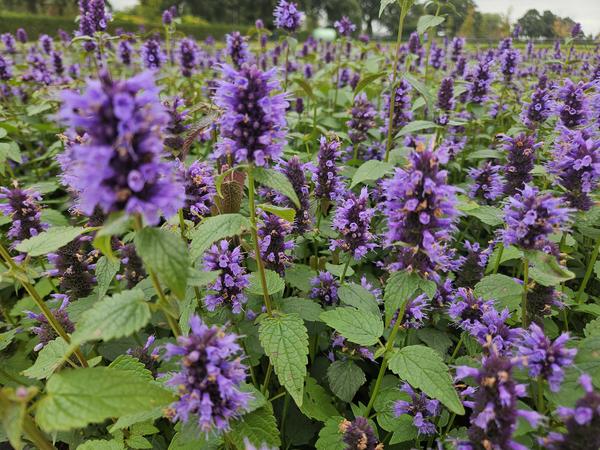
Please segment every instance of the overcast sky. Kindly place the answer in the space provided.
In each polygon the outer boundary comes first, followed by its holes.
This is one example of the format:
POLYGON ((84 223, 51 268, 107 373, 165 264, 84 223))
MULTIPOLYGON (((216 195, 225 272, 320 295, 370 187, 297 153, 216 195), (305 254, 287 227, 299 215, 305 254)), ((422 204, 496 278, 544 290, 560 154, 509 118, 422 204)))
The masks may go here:
MULTIPOLYGON (((554 13, 562 17, 568 16, 575 21, 581 23, 586 34, 592 33, 595 35, 600 33, 600 0, 475 0, 482 12, 506 13, 510 12, 510 17, 513 22, 520 17, 529 9, 535 8, 541 11, 548 9, 554 13)), ((117 9, 121 9, 129 7, 136 4, 138 0, 111 0, 112 5, 117 9)))

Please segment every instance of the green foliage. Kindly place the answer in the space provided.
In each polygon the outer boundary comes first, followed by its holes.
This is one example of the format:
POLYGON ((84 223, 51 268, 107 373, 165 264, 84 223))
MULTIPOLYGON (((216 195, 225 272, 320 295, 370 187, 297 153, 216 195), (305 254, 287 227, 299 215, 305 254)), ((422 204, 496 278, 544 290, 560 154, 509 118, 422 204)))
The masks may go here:
POLYGON ((37 235, 23 241, 16 246, 16 250, 27 254, 32 257, 46 254, 57 250, 67 244, 86 231, 83 227, 76 227, 64 226, 62 227, 53 227, 37 235))
POLYGON ((280 172, 273 169, 268 169, 260 167, 253 168, 254 177, 258 183, 273 189, 287 197, 289 200, 293 202, 296 207, 300 207, 299 199, 292 185, 285 175, 280 172))
MULTIPOLYGON (((267 290, 270 295, 275 294, 284 290, 285 286, 285 281, 280 277, 278 273, 270 270, 265 270, 265 274, 267 290)), ((252 272, 249 277, 250 283, 246 290, 250 294, 263 296, 263 291, 261 281, 260 272, 252 272)))
POLYGON ((272 411, 271 407, 268 405, 243 416, 244 417, 232 424, 229 436, 238 450, 245 450, 246 448, 244 441, 245 437, 257 448, 264 444, 268 446, 278 448, 281 444, 277 423, 272 411))
POLYGON ((383 334, 383 322, 379 316, 369 312, 356 309, 352 307, 338 307, 334 309, 324 312, 320 315, 321 319, 329 326, 337 331, 343 336, 350 341, 362 345, 373 345, 378 342, 379 337, 383 334))
POLYGON ((237 235, 241 233, 242 229, 250 229, 250 223, 248 219, 240 214, 224 214, 207 218, 191 232, 191 241, 190 252, 191 256, 194 261, 203 255, 204 252, 215 242, 224 238, 237 235))
POLYGON ((476 284, 474 291, 476 296, 480 296, 487 300, 494 300, 497 307, 501 309, 508 308, 513 312, 519 307, 523 290, 523 286, 518 283, 512 278, 503 274, 493 274, 486 276, 476 284))
POLYGON ((338 297, 343 304, 378 315, 380 314, 378 303, 373 294, 361 286, 355 283, 346 283, 338 289, 338 297))
POLYGON ((62 338, 58 337, 44 346, 39 352, 36 360, 33 366, 22 372, 24 376, 35 379, 43 379, 47 378, 62 365, 65 363, 64 356, 68 351, 69 346, 62 338))
POLYGON ((370 160, 365 162, 360 166, 358 168, 352 177, 351 188, 361 183, 378 180, 393 170, 393 166, 385 162, 376 160, 370 160))
POLYGON ((364 373, 360 367, 350 360, 344 361, 335 361, 328 367, 327 376, 331 390, 337 397, 346 402, 351 402, 359 388, 367 381, 364 373))

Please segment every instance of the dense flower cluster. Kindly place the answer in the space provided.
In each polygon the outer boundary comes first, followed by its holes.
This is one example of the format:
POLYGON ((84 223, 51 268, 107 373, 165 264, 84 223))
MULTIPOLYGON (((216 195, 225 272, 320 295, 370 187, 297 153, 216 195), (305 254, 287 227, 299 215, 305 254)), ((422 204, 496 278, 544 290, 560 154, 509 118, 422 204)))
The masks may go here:
POLYGON ((298 10, 297 4, 293 2, 289 2, 285 0, 280 0, 274 11, 274 22, 275 26, 288 32, 295 32, 300 28, 304 19, 304 13, 298 10))
MULTIPOLYGON (((31 329, 38 337, 40 342, 34 347, 34 351, 39 351, 46 345, 58 337, 58 335, 44 314, 27 311, 27 317, 38 322, 38 324, 31 329)), ((75 330, 75 326, 69 317, 66 309, 69 304, 69 297, 63 294, 52 294, 52 296, 55 300, 60 301, 60 307, 49 310, 57 321, 67 333, 73 333, 75 330)))
POLYGON ((561 122, 565 127, 573 129, 586 123, 589 115, 589 106, 585 91, 590 85, 581 81, 575 83, 566 77, 562 86, 558 91, 558 98, 563 102, 557 104, 557 112, 561 122))
POLYGON ((536 150, 542 145, 541 141, 536 143, 535 136, 522 133, 514 137, 506 136, 502 136, 503 147, 507 152, 507 163, 504 170, 506 182, 504 190, 505 194, 512 195, 524 187, 524 185, 530 182, 532 178, 531 171, 533 168, 536 157, 536 150))
POLYGON ((211 208, 214 204, 214 199, 216 194, 216 190, 214 176, 214 170, 208 163, 199 161, 194 161, 187 169, 183 163, 180 164, 180 173, 185 185, 185 204, 183 208, 184 217, 189 220, 198 223, 205 217, 210 215, 211 208))
POLYGON ((331 273, 322 271, 318 275, 311 280, 311 285, 313 286, 310 293, 311 298, 319 300, 327 305, 336 305, 339 299, 338 294, 339 283, 331 273))
POLYGON ((179 43, 179 58, 180 66, 182 70, 181 74, 185 77, 190 77, 198 63, 199 57, 199 50, 197 45, 195 41, 190 39, 182 39, 179 43))
POLYGON ((342 236, 338 239, 333 240, 330 246, 331 250, 339 249, 343 251, 348 252, 357 260, 362 258, 371 250, 377 246, 373 242, 374 237, 370 231, 370 222, 376 210, 368 207, 368 188, 363 188, 358 196, 349 191, 339 203, 332 221, 332 227, 342 236))
POLYGON ((91 293, 96 281, 95 277, 91 273, 95 266, 94 262, 96 258, 95 252, 89 250, 89 242, 92 236, 84 235, 76 238, 65 246, 59 248, 56 252, 48 253, 48 260, 55 267, 47 272, 49 275, 58 277, 61 291, 68 294, 73 299, 85 297, 91 293))
POLYGON ((390 104, 392 95, 386 94, 384 96, 384 107, 382 113, 382 117, 385 123, 385 128, 386 134, 390 123, 390 108, 393 108, 393 113, 391 122, 392 130, 392 135, 395 135, 400 129, 402 127, 412 120, 411 101, 410 93, 412 89, 410 85, 406 80, 402 79, 396 86, 394 89, 393 102, 393 106, 390 104))
POLYGON ((351 109, 351 119, 346 124, 349 130, 348 134, 354 148, 367 139, 369 130, 376 126, 375 118, 377 114, 373 104, 369 101, 365 93, 361 93, 355 97, 353 105, 351 109))
POLYGON ((339 426, 339 430, 342 434, 342 440, 346 445, 345 450, 383 450, 383 445, 378 440, 371 426, 366 418, 358 416, 353 421, 343 420, 339 426))
POLYGON ((316 197, 320 199, 335 200, 343 193, 343 186, 338 172, 337 159, 341 156, 340 148, 341 144, 339 140, 335 139, 328 139, 323 136, 320 139, 320 146, 318 156, 318 164, 316 168, 313 172, 312 180, 315 184, 315 188, 314 192, 316 197))
POLYGON ((356 26, 347 16, 343 16, 342 18, 334 22, 334 26, 339 34, 342 36, 348 37, 356 30, 356 26))
POLYGON ((501 166, 496 165, 489 161, 487 161, 479 167, 470 168, 468 174, 473 181, 469 191, 469 196, 474 199, 479 199, 484 201, 485 203, 490 204, 503 195, 504 191, 504 179, 500 174, 501 166))
POLYGON ((410 401, 404 400, 399 400, 394 403, 393 408, 394 414, 398 417, 405 414, 413 415, 413 424, 421 434, 426 435, 434 434, 436 430, 433 420, 440 414, 441 409, 439 401, 428 398, 424 393, 417 393, 408 383, 404 383, 400 389, 410 397, 410 401))
POLYGON ((458 287, 466 287, 473 288, 483 277, 488 258, 491 251, 491 247, 483 247, 477 242, 464 241, 464 247, 467 253, 465 257, 462 260, 461 265, 457 272, 456 276, 455 285, 458 287))
POLYGON ((28 238, 35 236, 47 228, 47 225, 42 223, 41 218, 41 208, 39 203, 42 199, 41 195, 37 192, 30 189, 20 189, 16 183, 12 188, 0 187, 0 199, 5 199, 6 203, 0 203, 0 211, 6 216, 11 217, 11 225, 7 235, 12 242, 12 247, 28 238))
POLYGON ((226 36, 226 53, 231 59, 233 65, 236 69, 240 69, 243 63, 249 62, 250 58, 250 54, 248 50, 248 45, 246 41, 246 37, 242 36, 239 32, 236 31, 226 36))
POLYGON ((287 239, 288 235, 292 232, 292 224, 286 220, 277 216, 277 215, 265 212, 261 214, 261 221, 258 227, 259 245, 261 257, 267 268, 273 270, 283 276, 285 273, 285 268, 290 264, 292 259, 288 252, 295 246, 292 240, 287 239))
POLYGON ((159 41, 155 39, 148 39, 144 44, 142 48, 142 56, 144 64, 147 69, 157 69, 161 67, 166 61, 166 57, 161 48, 159 41))

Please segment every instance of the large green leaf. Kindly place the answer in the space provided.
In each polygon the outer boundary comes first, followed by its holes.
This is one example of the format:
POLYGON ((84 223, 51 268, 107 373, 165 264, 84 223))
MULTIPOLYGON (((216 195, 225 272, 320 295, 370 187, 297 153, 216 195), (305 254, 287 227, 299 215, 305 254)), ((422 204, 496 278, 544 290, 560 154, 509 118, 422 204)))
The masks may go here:
POLYGON ((519 307, 522 295, 523 286, 517 282, 511 277, 501 274, 492 274, 486 276, 475 285, 474 292, 476 296, 480 296, 487 300, 494 300, 496 305, 499 309, 508 308, 513 312, 519 307))
POLYGON ((389 362, 389 369, 405 380, 412 386, 421 390, 430 397, 438 400, 446 406, 451 411, 460 415, 464 414, 464 408, 453 385, 452 379, 449 374, 448 368, 438 353, 431 348, 420 345, 413 345, 402 348, 393 355, 389 362))
POLYGON ((95 273, 98 286, 98 298, 102 299, 108 290, 111 282, 119 270, 120 268, 120 262, 117 258, 111 259, 105 256, 101 256, 96 263, 95 273))
POLYGON ((140 329, 147 324, 151 316, 149 304, 145 300, 144 292, 137 288, 116 294, 101 301, 95 303, 93 307, 82 314, 72 339, 74 344, 92 340, 102 340, 106 341, 130 335, 140 329))
POLYGON ((340 424, 344 419, 341 417, 332 417, 326 422, 324 426, 319 432, 318 440, 315 444, 316 450, 343 450, 347 448, 345 443, 342 440, 342 435, 339 429, 340 424))
POLYGON ((81 227, 60 226, 62 227, 53 227, 37 235, 23 241, 16 246, 16 250, 20 252, 27 253, 30 257, 38 256, 53 252, 64 246, 80 235, 85 232, 85 228, 81 227))
POLYGON ((300 408, 301 412, 308 417, 323 422, 327 421, 329 417, 335 416, 339 414, 334 405, 332 397, 327 392, 313 377, 307 377, 306 382, 302 406, 300 408))
POLYGON ((240 214, 223 214, 212 217, 208 217, 201 223, 190 233, 191 241, 190 251, 193 261, 202 256, 205 251, 215 242, 224 238, 240 234, 243 228, 250 229, 250 223, 248 219, 240 214))
POLYGON ((362 345, 374 345, 382 335, 384 329, 383 322, 378 315, 351 307, 339 307, 322 313, 320 317, 327 325, 336 330, 343 336, 350 341, 362 345))
POLYGON ((396 312, 404 303, 412 298, 418 290, 422 291, 432 298, 436 290, 436 286, 434 282, 422 279, 419 275, 414 272, 403 271, 399 271, 393 273, 388 280, 384 292, 384 298, 386 321, 388 323, 396 312))
POLYGON ((433 122, 429 121, 421 120, 416 120, 409 123, 402 128, 396 135, 396 137, 399 137, 427 129, 434 128, 439 128, 439 126, 433 122))
POLYGON ((445 17, 441 16, 427 15, 422 15, 419 19, 417 23, 417 33, 422 34, 430 28, 434 28, 444 22, 445 17))
POLYGON ((161 406, 166 406, 174 400, 174 395, 155 382, 142 379, 135 373, 107 367, 96 367, 66 371, 52 375, 46 386, 46 395, 37 403, 36 421, 45 431, 64 431, 75 428, 81 428, 93 423, 100 423, 108 418, 146 411, 161 406))
POLYGON ((68 352, 69 346, 62 338, 58 337, 44 346, 39 352, 36 360, 33 366, 23 371, 23 375, 36 379, 44 379, 48 377, 65 362, 64 356, 68 352))
MULTIPOLYGON (((270 270, 265 270, 265 275, 267 290, 270 295, 283 291, 285 287, 285 283, 278 273, 270 270)), ((254 272, 250 274, 249 279, 250 283, 246 290, 249 293, 255 295, 263 295, 263 291, 261 281, 260 272, 254 272)))
POLYGON ((360 367, 350 360, 346 360, 344 361, 336 361, 331 364, 327 371, 327 376, 331 390, 337 397, 344 401, 349 403, 353 400, 354 396, 360 387, 367 381, 364 373, 360 367))
POLYGON ((360 183, 377 180, 385 176, 385 175, 393 170, 393 166, 390 164, 382 161, 374 160, 369 160, 358 167, 352 178, 351 187, 352 188, 360 183))
POLYGON ((302 406, 303 398, 303 387, 307 371, 306 367, 308 362, 308 334, 303 320, 295 314, 267 317, 259 323, 259 339, 266 353, 269 357, 279 381, 288 391, 298 406, 302 406))
POLYGON ((338 289, 338 296, 341 302, 341 303, 378 315, 380 314, 378 303, 373 294, 363 287, 355 283, 349 283, 342 286, 338 289))
POLYGON ((297 297, 290 297, 279 300, 277 304, 281 311, 287 314, 298 314, 304 321, 316 322, 320 321, 320 315, 323 311, 322 307, 318 303, 313 300, 297 297))
POLYGON ((160 280, 164 282, 179 299, 183 299, 185 295, 185 291, 189 271, 188 270, 190 263, 187 245, 181 239, 178 235, 163 229, 147 227, 136 233, 135 240, 136 251, 141 258, 145 266, 156 273, 160 280))
POLYGON ((529 274, 532 279, 543 286, 555 286, 560 284, 575 277, 575 274, 565 267, 561 266, 554 255, 545 253, 541 251, 527 251, 526 254, 531 265, 529 274))
POLYGON ((277 422, 269 405, 265 406, 245 415, 239 420, 233 423, 228 436, 233 442, 237 450, 244 450, 247 448, 244 440, 246 439, 258 449, 265 443, 269 448, 279 448, 281 444, 277 422))
POLYGON ((292 201, 297 208, 301 206, 297 195, 291 183, 284 174, 276 170, 259 167, 255 167, 253 170, 254 177, 258 183, 271 188, 287 197, 292 201))

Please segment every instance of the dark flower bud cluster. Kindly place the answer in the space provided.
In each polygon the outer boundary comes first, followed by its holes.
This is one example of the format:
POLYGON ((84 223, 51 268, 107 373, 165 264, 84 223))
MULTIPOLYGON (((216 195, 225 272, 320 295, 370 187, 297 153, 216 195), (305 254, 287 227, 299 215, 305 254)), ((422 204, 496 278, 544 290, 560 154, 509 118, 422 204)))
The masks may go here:
POLYGON ((259 223, 257 232, 259 237, 259 241, 260 255, 265 264, 266 268, 273 270, 283 276, 285 272, 286 267, 291 264, 292 258, 289 252, 294 246, 293 240, 286 239, 292 233, 292 224, 286 220, 279 217, 274 214, 265 212, 261 214, 261 222, 259 223))
MULTIPOLYGON (((38 336, 40 342, 34 347, 35 352, 40 350, 49 343, 59 336, 43 314, 37 314, 31 311, 27 311, 27 316, 32 319, 38 322, 38 326, 32 327, 32 331, 38 336)), ((69 297, 63 294, 53 294, 52 297, 61 302, 59 307, 51 309, 50 310, 53 316, 67 333, 72 333, 75 331, 75 327, 72 321, 70 320, 66 309, 69 304, 69 297)))
POLYGON ((454 95, 454 81, 452 77, 447 77, 442 79, 438 93, 437 104, 438 108, 442 111, 440 115, 436 118, 436 123, 443 126, 447 124, 449 119, 449 113, 453 110, 455 106, 454 95))
POLYGON ((338 293, 339 283, 330 272, 321 271, 318 275, 311 280, 311 285, 313 286, 310 293, 310 298, 318 300, 324 304, 330 306, 335 305, 339 302, 338 293))
POLYGON ((180 164, 180 173, 185 186, 185 203, 183 210, 185 219, 198 223, 205 217, 210 216, 216 193, 214 174, 214 170, 207 162, 195 161, 187 169, 183 163, 180 164))
POLYGON ((181 72, 184 77, 190 77, 198 64, 200 55, 199 54, 199 49, 195 41, 191 39, 185 38, 179 42, 179 60, 180 66, 182 70, 181 72))
POLYGON ((410 401, 404 400, 399 400, 394 403, 393 408, 394 415, 397 417, 407 414, 413 417, 413 424, 421 435, 430 435, 436 433, 436 427, 434 422, 441 412, 441 406, 439 401, 431 399, 423 393, 417 393, 408 383, 404 383, 400 389, 401 392, 408 394, 410 401))
POLYGON ((345 419, 340 423, 339 428, 340 433, 342 433, 342 440, 346 446, 345 445, 345 450, 383 450, 383 444, 380 444, 371 426, 366 418, 358 416, 352 422, 345 419))
POLYGON ((88 248, 91 238, 88 234, 76 238, 68 244, 60 248, 56 251, 47 255, 49 261, 55 268, 48 270, 48 275, 58 277, 60 290, 69 295, 71 299, 76 299, 86 297, 91 293, 96 282, 95 278, 92 274, 95 267, 96 253, 88 248))
POLYGON ((175 97, 170 101, 164 101, 163 104, 169 116, 169 121, 165 129, 165 135, 164 144, 173 150, 178 151, 182 151, 185 141, 183 134, 188 130, 189 125, 185 124, 186 120, 188 120, 188 111, 181 108, 185 106, 184 100, 179 97, 175 97))
POLYGON ((39 203, 42 199, 41 195, 37 192, 30 189, 20 189, 15 181, 13 188, 0 187, 0 198, 7 201, 4 203, 0 203, 0 211, 6 216, 11 217, 11 225, 7 235, 12 242, 11 246, 13 247, 22 241, 35 236, 46 229, 48 225, 41 223, 41 208, 39 203))
POLYGON ((504 150, 507 151, 507 163, 504 170, 504 175, 506 182, 504 189, 505 195, 513 195, 531 181, 532 177, 531 173, 536 159, 536 150, 543 144, 540 142, 536 143, 534 135, 529 135, 524 132, 514 137, 501 136, 504 150))
POLYGON ((161 48, 159 41, 153 38, 148 40, 143 44, 142 49, 142 58, 144 66, 148 69, 154 70, 158 69, 163 65, 166 60, 166 57, 161 48))
POLYGON ((320 148, 318 154, 318 163, 313 173, 312 179, 315 184, 315 195, 317 199, 335 200, 343 193, 343 186, 338 170, 337 161, 341 155, 340 148, 341 144, 338 139, 328 139, 323 136, 320 139, 320 148))
POLYGON ((131 289, 134 287, 147 276, 142 260, 137 253, 133 244, 123 244, 120 249, 121 262, 123 266, 122 273, 117 275, 117 279, 126 281, 127 289, 131 289))
POLYGON ((455 285, 459 287, 473 288, 483 277, 488 258, 491 251, 491 247, 483 247, 477 242, 472 243, 468 241, 464 241, 464 247, 467 253, 463 259, 460 267, 457 272, 456 276, 455 285))
POLYGON ((491 204, 502 196, 504 192, 504 179, 500 174, 501 166, 495 165, 490 161, 484 163, 479 167, 474 167, 469 169, 468 174, 469 178, 474 181, 469 190, 469 197, 480 200, 487 204, 491 204))
POLYGON ((231 59, 233 65, 236 69, 240 69, 243 64, 249 62, 250 58, 250 54, 248 50, 247 38, 236 31, 226 35, 226 53, 231 59))
MULTIPOLYGON (((410 84, 406 80, 402 79, 396 86, 394 89, 393 102, 392 131, 392 137, 405 125, 412 120, 412 115, 411 106, 412 106, 410 93, 412 89, 410 84)), ((384 130, 386 134, 390 124, 390 110, 391 106, 390 102, 391 96, 388 94, 384 94, 384 107, 382 113, 382 117, 385 122, 384 130)))

